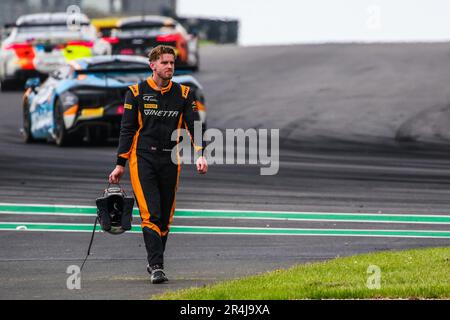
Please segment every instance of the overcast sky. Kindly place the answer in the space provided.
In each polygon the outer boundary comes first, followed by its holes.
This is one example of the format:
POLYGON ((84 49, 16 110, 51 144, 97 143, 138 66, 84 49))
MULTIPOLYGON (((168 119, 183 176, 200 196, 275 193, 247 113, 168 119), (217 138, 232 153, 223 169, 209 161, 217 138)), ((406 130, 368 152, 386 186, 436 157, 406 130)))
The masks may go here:
POLYGON ((450 40, 450 0, 296 0, 278 0, 274 1, 252 0, 178 0, 178 14, 184 16, 206 16, 236 18, 240 20, 240 44, 245 45, 303 43, 330 42, 372 41, 441 41, 450 40))

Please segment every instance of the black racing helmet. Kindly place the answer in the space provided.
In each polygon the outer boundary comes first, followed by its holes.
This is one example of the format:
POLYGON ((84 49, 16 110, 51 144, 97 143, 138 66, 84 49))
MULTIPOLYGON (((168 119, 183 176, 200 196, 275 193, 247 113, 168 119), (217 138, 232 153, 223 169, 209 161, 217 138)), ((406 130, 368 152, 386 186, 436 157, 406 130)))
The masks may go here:
POLYGON ((131 230, 132 214, 134 203, 134 198, 127 196, 123 188, 119 187, 111 187, 108 185, 102 197, 96 199, 97 210, 97 214, 102 230, 111 234, 120 234, 126 231, 131 230))

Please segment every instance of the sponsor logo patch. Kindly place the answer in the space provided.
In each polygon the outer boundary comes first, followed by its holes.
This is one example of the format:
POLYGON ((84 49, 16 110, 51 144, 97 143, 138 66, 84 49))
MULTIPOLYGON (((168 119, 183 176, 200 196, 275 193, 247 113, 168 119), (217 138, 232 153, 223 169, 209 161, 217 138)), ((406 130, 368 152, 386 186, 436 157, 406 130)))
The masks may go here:
POLYGON ((130 109, 131 110, 132 109, 132 105, 130 104, 124 104, 124 108, 126 109, 130 109))
POLYGON ((135 85, 129 86, 129 87, 132 91, 134 96, 136 97, 139 93, 139 88, 137 84, 135 85))
POLYGON ((167 117, 177 117, 179 112, 177 111, 172 111, 156 110, 152 110, 146 109, 145 111, 144 109, 144 114, 147 116, 167 117))
POLYGON ((158 107, 158 105, 156 104, 144 104, 144 109, 157 109, 158 107))
POLYGON ((182 93, 183 98, 187 99, 190 89, 188 86, 181 85, 182 93))
POLYGON ((143 100, 147 102, 149 102, 156 99, 156 96, 150 94, 146 94, 143 96, 143 100))

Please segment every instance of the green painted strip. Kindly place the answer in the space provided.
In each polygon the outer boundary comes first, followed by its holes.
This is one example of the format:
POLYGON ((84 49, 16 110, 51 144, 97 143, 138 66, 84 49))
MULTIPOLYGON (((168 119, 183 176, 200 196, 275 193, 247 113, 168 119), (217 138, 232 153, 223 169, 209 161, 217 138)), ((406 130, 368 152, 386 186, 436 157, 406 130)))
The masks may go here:
POLYGON ((390 215, 368 214, 336 213, 323 213, 301 212, 286 213, 268 212, 235 211, 231 212, 223 211, 202 211, 180 210, 175 212, 175 217, 219 218, 250 219, 269 219, 292 220, 301 220, 334 221, 357 222, 385 222, 418 223, 431 223, 450 224, 450 216, 436 216, 402 215, 390 215))
MULTIPOLYGON (((288 235, 321 236, 360 236, 383 237, 445 238, 450 238, 450 231, 420 230, 378 230, 356 229, 306 229, 284 228, 245 228, 221 227, 179 226, 171 226, 171 233, 198 234, 215 234, 268 235, 288 235)), ((0 230, 33 231, 51 231, 74 232, 89 232, 93 230, 93 225, 87 224, 40 223, 34 223, 0 222, 0 230)), ((131 232, 136 233, 140 233, 142 228, 138 225, 133 225, 131 232)), ((100 230, 100 226, 97 226, 96 230, 100 230)))
POLYGON ((0 211, 5 212, 9 212, 13 213, 15 212, 19 213, 23 212, 30 213, 52 213, 73 214, 78 214, 95 215, 97 211, 95 207, 89 207, 67 206, 53 206, 31 205, 20 205, 4 204, 0 204, 0 211))
MULTIPOLYGON (((304 212, 275 212, 253 211, 204 210, 198 210, 178 209, 175 213, 175 217, 182 218, 210 218, 233 219, 260 219, 314 221, 331 221, 354 222, 405 223, 422 223, 445 224, 450 224, 450 215, 424 215, 390 214, 371 214, 349 213, 326 213, 304 212)), ((15 214, 69 215, 96 216, 96 207, 64 206, 28 205, 0 204, 0 213, 15 214)), ((133 211, 133 216, 139 217, 139 212, 136 207, 133 211)))

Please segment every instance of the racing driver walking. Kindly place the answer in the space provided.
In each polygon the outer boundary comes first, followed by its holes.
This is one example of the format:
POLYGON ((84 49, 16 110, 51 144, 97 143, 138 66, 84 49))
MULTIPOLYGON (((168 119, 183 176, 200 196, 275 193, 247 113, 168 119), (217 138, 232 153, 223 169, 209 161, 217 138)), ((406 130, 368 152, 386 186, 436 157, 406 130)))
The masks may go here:
POLYGON ((131 86, 126 94, 120 133, 116 167, 109 176, 109 183, 119 183, 125 169, 126 161, 129 160, 130 175, 133 189, 142 221, 141 225, 147 253, 148 264, 147 268, 152 283, 161 283, 168 280, 164 272, 164 253, 170 226, 175 209, 175 198, 180 172, 180 164, 172 162, 171 153, 178 141, 171 141, 172 132, 183 127, 188 128, 195 150, 199 156, 196 162, 197 171, 201 174, 206 174, 208 167, 207 161, 203 156, 204 144, 198 145, 194 139, 194 122, 200 120, 193 93, 188 86, 172 82, 176 54, 172 47, 160 45, 153 49, 149 55, 150 68, 154 72, 147 80, 131 86))

